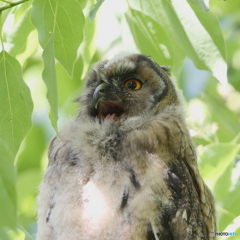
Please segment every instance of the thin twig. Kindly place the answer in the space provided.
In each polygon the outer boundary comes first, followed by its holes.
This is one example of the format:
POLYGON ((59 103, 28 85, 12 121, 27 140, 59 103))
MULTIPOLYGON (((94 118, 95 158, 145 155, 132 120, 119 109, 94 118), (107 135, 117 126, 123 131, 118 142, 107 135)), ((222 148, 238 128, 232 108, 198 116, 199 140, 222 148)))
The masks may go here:
POLYGON ((23 0, 13 3, 9 2, 5 0, 0 0, 1 1, 9 4, 10 5, 6 6, 0 8, 0 12, 2 12, 4 10, 11 8, 15 6, 23 3, 28 1, 30 0, 23 0))
POLYGON ((0 0, 0 1, 8 4, 12 4, 13 3, 5 0, 0 0))

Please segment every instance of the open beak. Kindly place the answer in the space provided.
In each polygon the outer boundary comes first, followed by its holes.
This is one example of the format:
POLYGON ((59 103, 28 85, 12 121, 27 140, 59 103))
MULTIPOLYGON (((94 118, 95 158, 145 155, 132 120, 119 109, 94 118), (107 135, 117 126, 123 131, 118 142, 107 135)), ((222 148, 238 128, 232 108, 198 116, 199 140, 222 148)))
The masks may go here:
POLYGON ((123 104, 119 99, 116 94, 112 92, 112 91, 106 83, 101 83, 95 90, 93 94, 93 105, 96 110, 97 110, 97 115, 95 116, 101 119, 110 119, 114 120, 118 118, 124 111, 123 104))

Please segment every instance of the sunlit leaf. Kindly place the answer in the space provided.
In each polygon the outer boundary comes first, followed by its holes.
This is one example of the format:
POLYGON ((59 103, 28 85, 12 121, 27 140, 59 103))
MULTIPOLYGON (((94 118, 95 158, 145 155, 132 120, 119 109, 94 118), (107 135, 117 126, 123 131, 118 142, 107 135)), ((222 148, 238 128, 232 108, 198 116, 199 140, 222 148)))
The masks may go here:
POLYGON ((221 204, 221 215, 219 211, 219 229, 223 231, 226 227, 229 224, 233 222, 231 221, 235 218, 240 216, 239 200, 240 198, 240 183, 238 183, 234 189, 227 194, 223 200, 221 204))
POLYGON ((211 189, 214 191, 216 200, 218 201, 222 199, 226 194, 228 192, 231 185, 231 175, 233 164, 235 160, 236 155, 239 150, 239 146, 233 143, 213 143, 215 144, 210 144, 204 147, 203 151, 200 158, 199 168, 202 176, 211 189))
POLYGON ((8 234, 11 240, 25 240, 25 233, 19 229, 15 230, 10 230, 9 229, 8 234))
POLYGON ((212 112, 212 116, 211 121, 214 121, 218 123, 219 129, 217 133, 217 135, 220 141, 231 141, 239 132, 239 116, 228 108, 226 106, 224 99, 221 98, 216 88, 217 84, 211 78, 205 91, 206 92, 203 96, 202 99, 207 103, 209 108, 212 112))
POLYGON ((16 204, 15 181, 15 172, 13 164, 15 156, 23 139, 31 128, 31 116, 33 105, 28 87, 24 82, 22 78, 22 72, 19 63, 5 51, 0 52, 0 86, 1 84, 0 93, 0 157, 0 167, 0 196, 1 200, 0 211, 0 226, 6 226, 15 227, 16 223, 16 204))
POLYGON ((200 8, 204 11, 209 11, 209 0, 189 0, 192 2, 200 6, 200 8))
POLYGON ((82 41, 83 36, 84 18, 80 4, 81 0, 72 0, 71 2, 64 0, 35 0, 32 7, 31 18, 34 25, 38 31, 39 37, 39 41, 43 49, 45 49, 49 41, 54 34, 54 42, 53 46, 54 50, 54 54, 57 59, 63 66, 71 77, 74 65, 77 55, 77 51, 82 41))
POLYGON ((44 62, 44 70, 42 76, 45 83, 47 87, 47 97, 50 105, 49 116, 52 125, 56 132, 59 130, 57 130, 58 110, 58 98, 57 93, 58 95, 57 88, 57 83, 55 66, 54 49, 54 35, 52 35, 52 36, 49 40, 49 41, 44 50, 43 53, 42 57, 44 62))
POLYGON ((149 17, 140 12, 133 9, 130 9, 129 13, 125 15, 129 25, 134 38, 136 44, 139 49, 143 54, 150 55, 156 61, 160 64, 164 65, 168 65, 172 64, 172 49, 171 42, 164 30, 158 23, 154 21, 149 17))
POLYGON ((1 229, 0 227, 0 239, 3 240, 33 240, 33 239, 25 229, 24 230, 21 226, 17 226, 20 228, 15 230, 11 230, 4 228, 6 229, 1 229))
POLYGON ((31 128, 31 116, 33 105, 29 89, 25 83, 22 78, 22 71, 20 65, 17 60, 12 57, 6 52, 2 51, 0 54, 0 86, 1 84, 0 93, 0 135, 2 140, 7 144, 14 155, 17 153, 20 144, 23 139, 31 128))
POLYGON ((16 196, 15 181, 16 179, 14 165, 13 166, 14 161, 14 157, 11 151, 7 145, 7 143, 6 145, 2 139, 0 141, 0 175, 0 227, 4 227, 8 226, 13 228, 16 227, 16 196))
POLYGON ((166 11, 164 10, 162 0, 158 1, 150 0, 147 1, 143 0, 129 0, 129 1, 131 8, 133 8, 139 11, 140 11, 146 15, 151 18, 159 24, 162 25, 160 26, 166 30, 164 31, 168 31, 168 35, 169 34, 171 38, 174 34, 172 31, 171 23, 168 18, 166 11))
POLYGON ((89 16, 90 20, 93 20, 95 17, 97 12, 102 4, 105 0, 97 0, 97 3, 95 4, 93 9, 89 12, 89 16))
MULTIPOLYGON (((185 0, 173 0, 169 1, 163 0, 155 1, 151 0, 147 1, 141 0, 140 1, 134 0, 129 0, 132 7, 138 10, 139 9, 161 25, 172 42, 172 46, 174 47, 173 54, 178 54, 178 51, 184 51, 186 55, 190 58, 199 69, 203 69, 210 70, 217 79, 223 83, 227 83, 227 66, 225 60, 225 46, 223 40, 221 29, 216 19, 212 13, 205 13, 200 11, 195 7, 191 5, 185 0)), ((174 58, 174 63, 179 60, 174 58)))
POLYGON ((18 5, 10 10, 12 10, 13 13, 14 11, 14 21, 15 25, 18 21, 21 21, 21 18, 24 17, 24 16, 32 6, 32 1, 34 0, 30 0, 26 1, 22 4, 18 5))
POLYGON ((226 60, 226 51, 225 42, 223 37, 223 33, 220 25, 219 20, 212 12, 204 13, 201 12, 203 11, 200 11, 198 7, 197 8, 194 4, 190 4, 190 5, 194 11, 198 19, 207 32, 210 36, 212 40, 216 46, 223 59, 226 60))
MULTIPOLYGON (((46 147, 46 142, 45 144, 46 139, 44 131, 46 130, 45 126, 36 123, 35 122, 31 131, 24 140, 24 147, 22 144, 21 148, 21 152, 18 155, 17 162, 17 166, 18 174, 23 171, 34 168, 35 169, 41 169, 41 159, 46 147)), ((67 75, 65 71, 64 71, 66 75, 67 75)))
POLYGON ((169 18, 167 12, 164 8, 163 2, 162 0, 156 1, 151 0, 147 1, 143 0, 129 0, 130 6, 135 9, 142 12, 154 21, 156 21, 164 30, 170 41, 173 57, 172 55, 173 62, 171 68, 177 77, 179 75, 183 61, 186 56, 185 50, 178 39, 176 41, 175 32, 175 31, 169 18))
POLYGON ((8 33, 8 42, 11 42, 13 45, 9 52, 12 55, 16 56, 20 54, 25 50, 27 42, 27 38, 32 30, 34 29, 33 26, 30 21, 30 9, 21 19, 14 28, 14 30, 11 34, 10 36, 8 33))
POLYGON ((18 219, 20 220, 24 220, 25 226, 27 221, 28 225, 29 224, 35 220, 36 202, 36 197, 38 193, 38 190, 37 185, 38 187, 42 178, 42 174, 40 169, 35 169, 31 168, 20 173, 17 177, 17 195, 19 203, 18 206, 18 219), (31 179, 31 181, 28 180, 31 179))
POLYGON ((5 228, 1 228, 0 226, 0 239, 3 240, 11 240, 9 236, 7 235, 6 230, 5 228))
MULTIPOLYGON (((213 27, 204 27, 197 17, 192 9, 186 0, 171 0, 171 5, 168 1, 163 1, 164 9, 165 9, 172 24, 171 24, 174 30, 176 40, 178 40, 184 48, 188 56, 193 60, 197 67, 201 69, 209 69, 218 80, 223 83, 227 83, 227 65, 224 58, 226 56, 222 56, 221 51, 215 43, 219 40, 216 39, 216 35, 210 34, 212 30, 215 31, 215 29, 220 28, 219 26, 214 24, 213 17, 206 12, 204 17, 208 20, 203 22, 207 25, 213 24, 213 27)), ((222 49, 226 48, 223 44, 222 49)), ((216 31, 221 33, 220 29, 216 31)))
POLYGON ((33 240, 33 239, 30 235, 22 226, 18 225, 19 229, 21 229, 21 230, 25 235, 25 236, 24 240, 33 240))
MULTIPOLYGON (((94 55, 96 51, 95 47, 94 46, 95 41, 96 21, 86 21, 85 26, 83 32, 84 38, 79 50, 79 55, 74 67, 76 68, 80 68, 82 71, 80 78, 81 79, 85 78, 86 75, 88 70, 89 70, 90 64, 94 55), (80 57, 81 59, 81 60, 79 59, 80 57)), ((87 5, 85 10, 87 13, 90 7, 90 5, 88 2, 88 5, 87 5)))
POLYGON ((80 80, 82 69, 79 67, 83 66, 80 64, 82 63, 81 58, 79 58, 76 63, 75 65, 73 77, 71 80, 64 70, 60 64, 57 64, 56 67, 58 82, 58 90, 59 94, 58 95, 59 102, 59 106, 63 107, 66 104, 70 102, 68 102, 69 100, 72 102, 79 97, 79 86, 84 83, 80 80), (73 94, 75 95, 75 99, 70 99, 72 100, 68 99, 71 98, 73 94))

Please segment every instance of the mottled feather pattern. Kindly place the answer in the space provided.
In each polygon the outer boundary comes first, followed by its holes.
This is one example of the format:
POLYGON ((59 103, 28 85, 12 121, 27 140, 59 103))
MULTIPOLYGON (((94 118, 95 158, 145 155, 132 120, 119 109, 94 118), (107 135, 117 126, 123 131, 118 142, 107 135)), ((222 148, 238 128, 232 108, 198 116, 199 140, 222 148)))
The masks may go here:
POLYGON ((165 71, 149 58, 142 55, 133 54, 112 59, 114 60, 99 62, 89 75, 86 89, 80 99, 81 105, 79 116, 66 125, 60 132, 60 140, 56 137, 52 140, 49 150, 49 164, 43 181, 41 185, 38 200, 38 228, 37 240, 63 240, 67 239, 80 240, 181 240, 193 239, 200 240, 215 239, 210 237, 209 233, 216 230, 213 197, 198 172, 195 148, 186 125, 182 101, 179 93, 165 71), (128 89, 124 84, 129 79, 134 79, 130 87, 134 86, 134 81, 138 81, 142 84, 139 90, 128 89), (102 102, 96 103, 94 99, 96 95, 102 102))

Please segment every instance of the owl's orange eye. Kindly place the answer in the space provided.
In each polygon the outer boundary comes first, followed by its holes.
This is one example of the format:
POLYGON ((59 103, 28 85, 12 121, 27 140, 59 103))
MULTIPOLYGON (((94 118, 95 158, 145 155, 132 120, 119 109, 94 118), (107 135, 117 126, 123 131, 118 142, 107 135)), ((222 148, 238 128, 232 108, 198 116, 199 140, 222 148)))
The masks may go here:
POLYGON ((124 82, 124 86, 132 90, 137 90, 141 88, 142 84, 139 80, 135 79, 130 79, 124 82))

